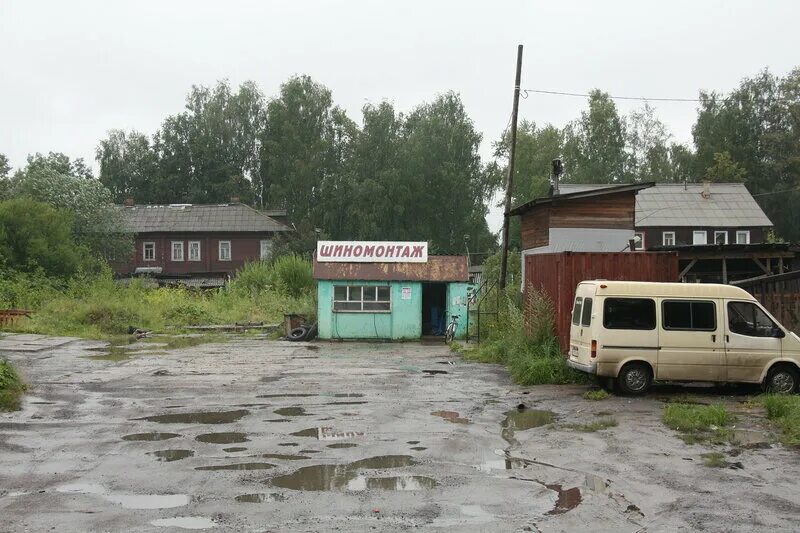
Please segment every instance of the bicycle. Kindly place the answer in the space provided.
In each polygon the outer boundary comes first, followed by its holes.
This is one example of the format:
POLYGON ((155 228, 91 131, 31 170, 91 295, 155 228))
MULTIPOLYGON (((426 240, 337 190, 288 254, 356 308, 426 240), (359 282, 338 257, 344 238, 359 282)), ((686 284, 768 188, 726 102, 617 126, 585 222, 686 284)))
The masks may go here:
POLYGON ((454 340, 457 328, 458 315, 451 315, 451 321, 448 325, 447 329, 445 333, 445 341, 448 345, 454 340))

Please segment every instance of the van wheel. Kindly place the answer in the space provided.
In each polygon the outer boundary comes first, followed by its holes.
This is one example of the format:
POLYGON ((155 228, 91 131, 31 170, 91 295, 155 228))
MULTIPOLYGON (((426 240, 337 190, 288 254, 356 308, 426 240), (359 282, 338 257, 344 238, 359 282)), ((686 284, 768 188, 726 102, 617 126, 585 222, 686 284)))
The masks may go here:
POLYGON ((621 370, 617 378, 617 382, 620 389, 624 394, 635 395, 639 395, 643 394, 649 389, 652 379, 651 370, 647 364, 635 362, 626 364, 621 370))
POLYGON ((780 394, 790 394, 795 392, 798 387, 798 373, 796 369, 786 365, 781 365, 771 368, 766 377, 764 387, 768 392, 780 394))

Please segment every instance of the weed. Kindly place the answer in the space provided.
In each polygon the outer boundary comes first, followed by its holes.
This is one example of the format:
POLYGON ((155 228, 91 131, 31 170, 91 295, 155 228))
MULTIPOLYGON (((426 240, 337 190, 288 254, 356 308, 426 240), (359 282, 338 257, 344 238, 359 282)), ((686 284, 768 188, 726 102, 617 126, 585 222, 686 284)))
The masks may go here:
POLYGON ((783 432, 783 438, 782 440, 785 444, 795 446, 800 444, 800 396, 790 395, 769 394, 759 397, 760 401, 764 406, 766 410, 767 418, 776 422, 783 432))
POLYGON ((703 459, 703 464, 708 467, 721 468, 728 466, 728 463, 725 459, 725 455, 719 452, 711 452, 700 455, 703 459))
POLYGON ((735 416, 729 413, 722 404, 703 405, 680 403, 670 403, 664 408, 663 421, 669 427, 683 434, 679 436, 688 444, 703 442, 710 442, 714 444, 721 444, 729 441, 733 435, 732 430, 726 427, 734 422, 735 416))
POLYGON ((606 399, 610 396, 606 390, 602 389, 597 389, 595 390, 591 390, 587 391, 583 394, 583 398, 587 400, 600 401, 606 399))
POLYGON ((584 424, 565 424, 561 427, 581 432, 595 432, 617 426, 618 424, 617 420, 613 418, 607 418, 584 424))
POLYGON ((0 359, 0 411, 11 411, 19 409, 22 394, 27 388, 19 375, 12 365, 6 360, 0 359))
POLYGON ((453 352, 460 352, 465 348, 459 343, 454 341, 450 343, 450 350, 453 352))

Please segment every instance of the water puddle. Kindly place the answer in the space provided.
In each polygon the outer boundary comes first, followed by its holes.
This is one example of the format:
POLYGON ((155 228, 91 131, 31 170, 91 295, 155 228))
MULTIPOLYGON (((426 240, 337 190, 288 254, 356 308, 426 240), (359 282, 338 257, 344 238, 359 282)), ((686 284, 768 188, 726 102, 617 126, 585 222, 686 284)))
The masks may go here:
POLYGON ((325 405, 356 405, 369 403, 366 401, 341 401, 335 402, 337 401, 333 402, 329 402, 325 405))
MULTIPOLYGON (((411 456, 399 455, 390 455, 367 458, 342 465, 316 465, 301 468, 290 474, 271 478, 270 483, 275 486, 294 490, 313 491, 324 491, 340 489, 355 490, 364 490, 368 488, 373 488, 391 490, 418 490, 425 487, 426 481, 410 479, 420 476, 397 476, 401 481, 368 481, 382 478, 369 478, 358 474, 359 469, 387 469, 404 467, 416 464, 411 456), (380 485, 386 483, 386 487, 380 485)), ((435 484, 435 480, 429 479, 435 484)))
POLYGON ((182 436, 179 434, 163 432, 149 432, 147 433, 143 433, 131 434, 123 436, 122 439, 128 441, 162 441, 182 436))
POLYGON ((274 413, 283 416, 308 416, 304 408, 300 407, 287 407, 283 408, 275 409, 274 413))
POLYGON ((230 453, 246 451, 248 449, 245 447, 230 447, 228 448, 223 448, 223 451, 230 453))
POLYGON ((276 423, 280 423, 289 422, 292 420, 290 419, 266 419, 265 422, 276 423))
MULTIPOLYGON (((407 475, 403 476, 397 476, 381 478, 365 478, 365 489, 372 489, 398 491, 408 491, 427 490, 432 489, 438 486, 438 482, 432 478, 424 476, 418 476, 407 475)), ((348 490, 360 490, 353 488, 360 476, 355 481, 348 486, 348 490)))
POLYGON ((561 484, 547 484, 544 486, 551 490, 556 491, 557 495, 557 500, 554 508, 547 513, 549 515, 556 515, 565 513, 577 507, 582 502, 582 495, 579 487, 575 487, 568 489, 563 489, 561 484))
POLYGON ((448 372, 443 370, 422 370, 422 372, 429 375, 448 374, 448 372))
POLYGON ((205 443, 220 444, 229 444, 240 443, 249 441, 245 433, 235 432, 221 432, 217 433, 211 433, 198 435, 196 438, 197 441, 205 443))
POLYGON ((134 419, 137 420, 143 420, 160 423, 171 424, 183 423, 188 424, 192 423, 201 424, 223 424, 235 422, 250 413, 242 408, 241 410, 213 412, 202 412, 180 413, 157 415, 134 419))
POLYGON ((303 393, 280 393, 276 394, 271 394, 257 395, 256 398, 288 398, 309 397, 313 397, 318 396, 317 394, 303 393))
POLYGON ((460 424, 469 424, 472 422, 466 418, 461 418, 459 413, 454 411, 445 411, 441 410, 432 412, 431 415, 439 417, 444 419, 450 422, 460 424))
POLYGON ((412 447, 409 449, 416 451, 422 451, 427 449, 427 447, 415 446, 413 447, 412 447))
POLYGON ((337 393, 333 395, 333 396, 337 398, 360 398, 364 396, 364 394, 360 393, 337 393))
POLYGON ((209 529, 217 526, 218 524, 210 518, 195 516, 186 516, 184 517, 180 517, 157 519, 150 522, 151 525, 159 527, 173 527, 182 529, 195 530, 209 529))
POLYGON ((283 378, 281 377, 283 376, 265 376, 261 378, 260 377, 260 382, 266 383, 275 382, 283 378))
POLYGON ((287 447, 291 447, 298 446, 298 443, 292 442, 289 442, 285 443, 279 443, 278 446, 287 447))
POLYGON ((314 428, 309 428, 291 433, 292 436, 305 437, 314 437, 321 441, 338 440, 342 440, 350 438, 361 437, 365 436, 363 432, 355 432, 351 431, 345 432, 339 432, 335 431, 330 427, 316 427, 314 428))
POLYGON ((554 413, 550 411, 530 409, 518 410, 514 409, 505 413, 506 417, 501 423, 501 434, 502 438, 511 444, 517 444, 514 434, 518 431, 522 431, 550 424, 554 421, 554 413))
POLYGON ((414 445, 419 444, 420 441, 415 440, 413 441, 407 441, 407 445, 408 444, 414 445))
POLYGON ((127 509, 159 509, 179 507, 187 505, 190 501, 189 496, 184 494, 136 494, 114 493, 109 491, 101 485, 85 483, 75 483, 61 486, 57 488, 57 492, 71 494, 82 494, 98 496, 112 503, 118 504, 127 509))
POLYGON ((321 453, 321 450, 302 449, 302 450, 299 451, 299 453, 304 454, 310 454, 321 453))
POLYGON ((327 445, 327 448, 337 449, 348 448, 357 447, 358 445, 354 443, 332 443, 334 444, 327 445))
POLYGON ((275 465, 268 463, 250 462, 252 463, 240 463, 234 464, 218 465, 195 467, 195 470, 202 471, 211 471, 234 470, 240 471, 245 470, 261 470, 274 468, 275 465))
POLYGON ((235 499, 237 502, 248 503, 282 502, 286 500, 285 496, 279 493, 261 493, 257 494, 247 494, 236 496, 235 499))
POLYGON ((169 462, 181 460, 190 457, 194 456, 194 450, 178 449, 168 449, 164 450, 160 450, 149 453, 156 457, 160 460, 165 462, 169 462))
POLYGON ((124 361, 129 359, 134 355, 141 352, 142 348, 135 349, 113 344, 105 347, 92 348, 87 349, 87 351, 94 352, 101 352, 96 355, 83 356, 84 358, 94 360, 100 360, 116 362, 124 361))
POLYGON ((263 454, 259 457, 270 459, 285 460, 301 460, 310 459, 310 457, 302 455, 292 455, 284 454, 266 453, 268 454, 263 454))

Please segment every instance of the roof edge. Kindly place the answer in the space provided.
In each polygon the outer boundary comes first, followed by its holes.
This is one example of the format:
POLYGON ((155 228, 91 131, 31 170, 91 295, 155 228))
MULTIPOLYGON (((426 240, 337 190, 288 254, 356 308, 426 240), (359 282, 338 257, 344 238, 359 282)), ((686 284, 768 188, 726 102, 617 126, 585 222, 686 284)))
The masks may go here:
POLYGON ((558 200, 567 200, 606 195, 624 192, 634 192, 655 186, 655 182, 647 182, 643 183, 616 185, 572 193, 562 194, 556 196, 537 198, 516 207, 509 211, 509 215, 514 216, 520 215, 539 205, 551 204, 558 200))

